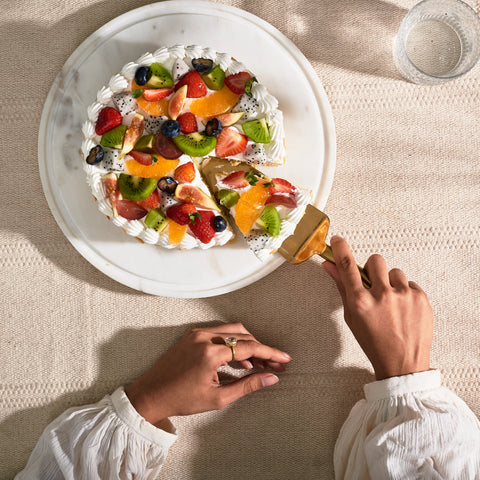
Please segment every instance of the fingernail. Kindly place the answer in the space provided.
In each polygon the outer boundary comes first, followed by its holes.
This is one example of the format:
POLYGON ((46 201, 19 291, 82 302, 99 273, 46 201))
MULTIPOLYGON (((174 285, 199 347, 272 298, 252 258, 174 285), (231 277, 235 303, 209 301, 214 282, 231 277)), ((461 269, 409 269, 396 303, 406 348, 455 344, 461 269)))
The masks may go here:
POLYGON ((245 360, 244 363, 247 369, 253 369, 253 365, 249 360, 245 360))
POLYGON ((341 239, 343 238, 338 235, 333 235, 330 240, 330 243, 334 243, 343 240, 341 239))
POLYGON ((282 352, 282 354, 286 359, 290 361, 291 359, 292 361, 292 358, 288 353, 284 352, 282 352))
POLYGON ((272 374, 268 374, 270 375, 264 376, 262 378, 262 385, 265 387, 270 386, 276 384, 279 380, 279 379, 276 375, 272 374))

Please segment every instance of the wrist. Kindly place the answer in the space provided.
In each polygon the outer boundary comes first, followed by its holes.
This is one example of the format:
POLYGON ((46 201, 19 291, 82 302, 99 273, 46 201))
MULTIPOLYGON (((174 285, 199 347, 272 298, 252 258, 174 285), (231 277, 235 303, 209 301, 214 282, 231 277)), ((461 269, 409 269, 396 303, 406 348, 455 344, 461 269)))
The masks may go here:
POLYGON ((400 368, 394 368, 390 369, 386 368, 374 368, 375 376, 376 380, 378 381, 394 377, 397 377, 417 373, 426 371, 430 370, 430 366, 428 361, 428 364, 415 366, 407 366, 400 368))
POLYGON ((161 424, 168 420, 168 415, 163 413, 161 409, 158 407, 146 388, 137 379, 137 381, 128 386, 124 389, 127 397, 132 405, 139 415, 143 417, 146 421, 154 425, 161 424))

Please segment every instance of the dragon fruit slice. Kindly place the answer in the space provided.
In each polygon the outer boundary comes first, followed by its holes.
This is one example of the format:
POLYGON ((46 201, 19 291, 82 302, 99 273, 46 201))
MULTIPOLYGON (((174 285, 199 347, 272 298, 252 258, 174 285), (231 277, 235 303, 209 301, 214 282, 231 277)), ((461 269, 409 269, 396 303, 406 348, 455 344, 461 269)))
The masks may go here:
POLYGON ((125 161, 119 158, 119 151, 115 149, 112 149, 104 147, 104 155, 103 160, 96 166, 107 172, 123 172, 125 169, 125 161))
POLYGON ((233 113, 241 112, 245 112, 241 119, 242 120, 238 123, 242 123, 248 120, 255 119, 258 114, 260 110, 258 101, 256 99, 245 94, 243 94, 239 99, 237 103, 232 110, 233 113))
POLYGON ((136 112, 137 107, 137 103, 134 97, 130 93, 124 92, 126 93, 120 93, 113 96, 112 99, 117 109, 119 110, 123 117, 136 112))
POLYGON ((190 70, 187 64, 181 59, 177 59, 174 64, 173 67, 172 74, 173 72, 173 78, 175 83, 182 77, 190 70))
POLYGON ((243 154, 245 161, 250 164, 263 165, 267 164, 267 158, 265 149, 262 144, 253 143, 248 145, 243 154))
POLYGON ((159 132, 162 125, 168 118, 166 116, 158 117, 150 115, 148 115, 148 114, 144 116, 144 129, 148 131, 150 133, 155 135, 159 132))

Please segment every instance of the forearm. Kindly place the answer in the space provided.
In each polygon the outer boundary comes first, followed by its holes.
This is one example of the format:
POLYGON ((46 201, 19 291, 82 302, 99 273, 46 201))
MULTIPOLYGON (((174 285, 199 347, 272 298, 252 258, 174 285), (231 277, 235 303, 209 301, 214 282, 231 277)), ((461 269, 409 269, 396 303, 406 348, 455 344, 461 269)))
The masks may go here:
POLYGON ((366 398, 355 405, 340 432, 334 456, 336 479, 417 478, 474 478, 480 469, 480 423, 468 406, 455 394, 441 385, 440 372, 432 370, 378 381, 365 386, 366 398))
MULTIPOLYGON (((96 404, 69 409, 47 426, 31 455, 25 469, 17 475, 16 480, 77 478, 110 479, 109 472, 117 472, 123 478, 136 478, 140 479, 155 478, 166 458, 169 448, 177 438, 175 434, 155 427, 144 420, 135 410, 122 389, 120 388, 96 404)), ((166 428, 174 432, 173 426, 169 423, 166 428)))

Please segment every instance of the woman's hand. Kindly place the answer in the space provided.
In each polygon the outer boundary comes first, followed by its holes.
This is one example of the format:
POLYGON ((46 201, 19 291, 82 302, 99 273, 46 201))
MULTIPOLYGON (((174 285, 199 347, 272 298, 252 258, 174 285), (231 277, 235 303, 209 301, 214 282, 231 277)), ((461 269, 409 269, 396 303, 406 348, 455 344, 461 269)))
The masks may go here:
POLYGON ((220 384, 217 372, 219 367, 227 365, 232 359, 232 350, 224 343, 225 337, 235 337, 238 342, 235 347, 235 358, 244 368, 252 369, 251 359, 258 366, 268 366, 278 372, 285 371, 285 364, 292 360, 289 355, 277 349, 261 344, 239 323, 223 324, 213 327, 193 329, 187 332, 176 345, 163 355, 149 371, 125 389, 126 393, 135 409, 150 423, 157 424, 171 416, 188 415, 222 408, 247 394, 278 382, 278 376, 267 372, 254 373, 225 385, 220 384))
POLYGON ((374 255, 369 258, 364 267, 372 283, 371 289, 364 288, 352 253, 346 241, 339 237, 334 236, 330 241, 336 265, 329 262, 323 262, 324 268, 335 280, 343 301, 345 321, 372 364, 377 380, 428 370, 430 366, 430 354, 433 332, 433 314, 426 294, 416 283, 409 281, 401 270, 395 269, 388 271, 385 260, 379 255, 374 255))

